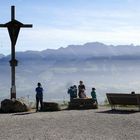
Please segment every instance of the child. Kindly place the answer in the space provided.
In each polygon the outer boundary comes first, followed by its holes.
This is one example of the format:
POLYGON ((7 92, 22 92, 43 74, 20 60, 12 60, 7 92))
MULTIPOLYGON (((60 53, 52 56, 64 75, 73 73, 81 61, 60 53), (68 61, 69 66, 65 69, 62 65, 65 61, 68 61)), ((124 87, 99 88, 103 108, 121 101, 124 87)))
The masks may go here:
POLYGON ((92 99, 95 101, 93 102, 97 104, 96 91, 95 90, 97 89, 93 88, 92 89, 91 93, 92 99))

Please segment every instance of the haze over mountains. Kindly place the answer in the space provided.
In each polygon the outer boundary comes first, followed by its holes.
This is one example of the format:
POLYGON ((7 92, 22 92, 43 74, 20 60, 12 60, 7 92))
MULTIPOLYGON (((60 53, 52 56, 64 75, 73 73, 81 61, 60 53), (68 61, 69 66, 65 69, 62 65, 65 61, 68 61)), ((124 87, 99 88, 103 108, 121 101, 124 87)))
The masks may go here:
MULTIPOLYGON (((41 82, 45 90, 44 98, 48 100, 59 100, 68 99, 67 88, 73 84, 78 85, 78 80, 83 80, 87 88, 87 95, 90 96, 91 87, 95 86, 97 90, 99 101, 103 102, 106 92, 131 92, 131 90, 139 91, 140 80, 139 76, 140 70, 140 46, 128 45, 121 45, 115 46, 111 45, 107 45, 97 42, 87 43, 83 45, 70 45, 65 48, 60 48, 56 50, 49 49, 42 51, 35 51, 17 52, 16 56, 19 61, 16 74, 17 91, 17 95, 21 97, 29 96, 33 100, 35 92, 34 89, 38 81, 41 82)), ((10 68, 9 64, 10 56, 5 56, 0 53, 0 83, 1 97, 5 97, 9 95, 10 81, 10 68)))
POLYGON ((0 59, 4 57, 4 55, 2 54, 0 54, 0 59))

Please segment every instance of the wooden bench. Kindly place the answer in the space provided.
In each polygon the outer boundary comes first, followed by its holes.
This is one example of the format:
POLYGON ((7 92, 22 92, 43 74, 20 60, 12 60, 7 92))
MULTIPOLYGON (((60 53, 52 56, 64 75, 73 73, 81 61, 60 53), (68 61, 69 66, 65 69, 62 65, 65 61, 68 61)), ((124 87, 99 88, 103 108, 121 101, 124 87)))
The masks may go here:
POLYGON ((117 93, 106 93, 107 98, 109 102, 109 104, 110 104, 112 109, 115 109, 115 106, 118 105, 134 105, 138 106, 140 112, 140 94, 131 94, 117 93))
POLYGON ((68 108, 71 109, 97 109, 98 107, 98 105, 94 103, 93 99, 91 98, 74 98, 73 100, 69 102, 69 104, 68 108))

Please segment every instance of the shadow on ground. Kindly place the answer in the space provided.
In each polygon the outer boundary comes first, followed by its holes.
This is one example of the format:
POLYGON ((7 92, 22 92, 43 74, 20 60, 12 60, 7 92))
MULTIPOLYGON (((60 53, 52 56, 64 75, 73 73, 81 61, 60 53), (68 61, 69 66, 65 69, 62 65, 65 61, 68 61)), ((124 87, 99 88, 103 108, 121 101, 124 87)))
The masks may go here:
POLYGON ((15 116, 16 115, 28 115, 36 113, 37 112, 19 112, 21 113, 17 113, 11 114, 15 116))
POLYGON ((109 110, 96 112, 96 113, 100 113, 113 114, 127 114, 140 113, 139 111, 135 110, 120 110, 114 109, 116 110, 109 110))

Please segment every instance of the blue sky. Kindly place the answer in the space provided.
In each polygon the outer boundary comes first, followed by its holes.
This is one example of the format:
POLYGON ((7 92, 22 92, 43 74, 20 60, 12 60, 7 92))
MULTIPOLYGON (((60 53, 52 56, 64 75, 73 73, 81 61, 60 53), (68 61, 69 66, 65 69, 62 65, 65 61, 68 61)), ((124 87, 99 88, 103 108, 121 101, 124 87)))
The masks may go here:
MULTIPOLYGON (((138 0, 0 0, 0 23, 5 23, 9 21, 10 17, 11 5, 16 5, 16 19, 24 23, 29 23, 33 24, 33 28, 29 29, 21 29, 16 46, 16 51, 37 50, 43 50, 48 48, 55 49, 61 47, 65 47, 71 44, 83 44, 87 42, 96 42, 94 41, 102 42, 108 44, 131 44, 140 45, 140 7, 139 9, 140 1, 138 0)), ((10 54, 10 41, 9 36, 6 29, 0 28, 0 53, 6 54, 10 54)))

